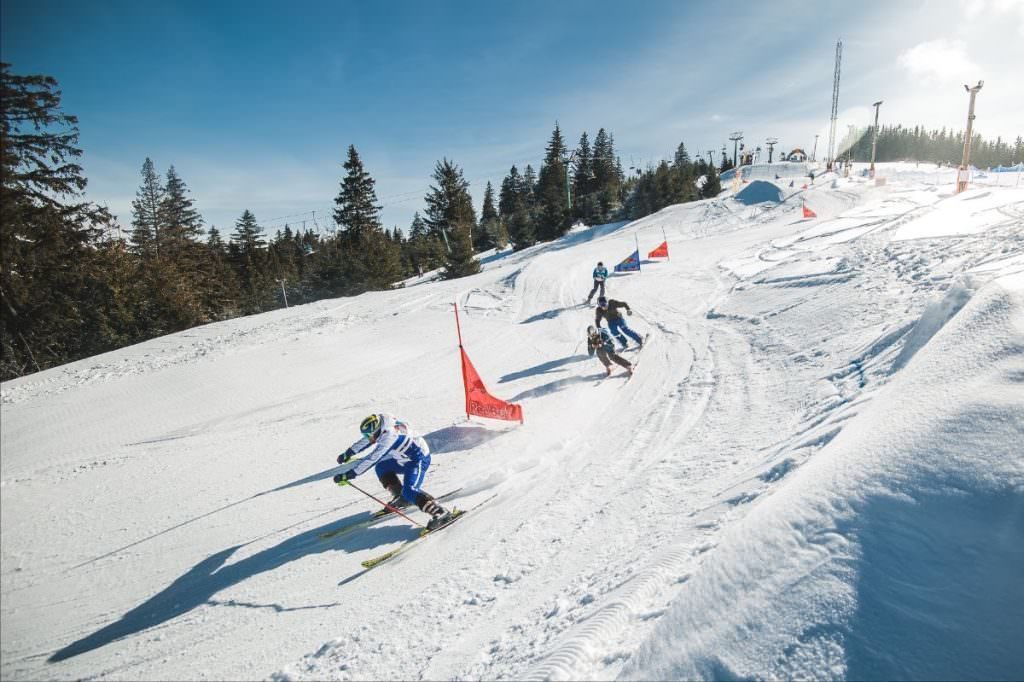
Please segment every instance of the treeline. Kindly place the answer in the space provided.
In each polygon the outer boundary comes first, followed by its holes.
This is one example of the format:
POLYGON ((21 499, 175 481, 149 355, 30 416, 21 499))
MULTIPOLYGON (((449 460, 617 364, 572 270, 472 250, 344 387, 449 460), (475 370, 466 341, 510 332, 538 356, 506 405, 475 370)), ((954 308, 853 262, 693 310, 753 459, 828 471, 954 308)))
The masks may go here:
MULTIPOLYGON (((879 126, 876 154, 876 162, 900 161, 907 160, 946 164, 958 167, 962 159, 965 131, 927 130, 922 126, 907 127, 896 125, 892 126, 879 126)), ((1024 138, 1018 135, 1012 145, 998 137, 994 140, 986 140, 976 133, 972 137, 970 157, 971 164, 979 168, 1014 165, 1024 161, 1024 138)), ((873 126, 862 128, 850 126, 839 148, 849 151, 839 156, 859 162, 870 162, 873 131, 873 126)))
POLYGON ((511 168, 498 192, 487 182, 478 219, 462 168, 446 158, 436 163, 422 216, 418 212, 405 232, 383 227, 375 184, 353 145, 349 147, 335 204, 331 234, 285 227, 270 236, 252 212, 245 209, 227 234, 204 223, 185 180, 172 164, 162 176, 151 159, 145 159, 127 230, 104 208, 83 200, 87 180, 76 160, 79 156, 77 118, 61 112, 58 85, 52 77, 12 75, 9 64, 0 65, 3 113, 0 221, 0 379, 8 379, 201 324, 316 300, 390 288, 407 277, 434 271, 449 279, 479 272, 478 252, 511 244, 517 249, 562 236, 577 219, 593 224, 619 217, 628 188, 611 134, 599 129, 592 146, 585 132, 576 150, 569 150, 556 123, 539 170, 511 168))
POLYGON ((700 157, 694 162, 681 141, 675 151, 672 164, 663 159, 656 167, 646 169, 627 183, 625 190, 625 203, 623 209, 623 217, 633 220, 646 216, 670 205, 718 196, 722 189, 718 171, 732 169, 732 163, 723 157, 721 169, 717 169, 700 157))
MULTIPOLYGON (((591 138, 585 131, 571 150, 556 122, 539 169, 511 167, 497 191, 487 182, 478 217, 463 170, 449 158, 437 161, 422 210, 404 230, 383 227, 374 180, 353 145, 348 148, 328 234, 285 226, 270 235, 251 211, 244 209, 227 233, 205 223, 183 177, 171 164, 162 175, 149 157, 142 164, 140 184, 131 211, 130 229, 124 230, 106 209, 83 199, 87 181, 76 160, 79 156, 77 118, 62 112, 56 80, 49 77, 12 75, 8 64, 0 64, 0 93, 3 110, 0 162, 0 378, 5 380, 201 324, 317 300, 391 288, 404 279, 436 271, 441 278, 463 277, 479 271, 478 252, 493 248, 524 248, 565 235, 575 222, 593 225, 621 219, 637 219, 673 204, 716 196, 721 190, 719 172, 732 166, 724 155, 721 170, 698 157, 694 162, 681 142, 669 160, 626 177, 611 133, 602 128, 591 138)), ((898 127, 880 130, 879 160, 958 161, 962 136, 898 127)), ((1009 164, 1023 159, 1021 138, 1014 147, 977 139, 971 156, 977 165, 1009 164)), ((858 161, 870 152, 870 138, 851 130, 851 148, 858 161)))

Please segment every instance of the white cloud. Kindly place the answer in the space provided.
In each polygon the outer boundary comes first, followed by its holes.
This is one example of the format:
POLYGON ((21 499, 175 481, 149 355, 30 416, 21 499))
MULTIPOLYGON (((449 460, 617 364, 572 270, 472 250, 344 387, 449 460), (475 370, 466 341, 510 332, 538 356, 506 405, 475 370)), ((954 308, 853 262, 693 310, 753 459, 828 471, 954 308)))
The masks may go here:
POLYGON ((944 82, 966 82, 984 75, 979 66, 973 62, 967 53, 966 43, 959 40, 938 39, 921 43, 903 52, 898 59, 899 64, 909 71, 911 75, 939 83, 944 82))
POLYGON ((964 15, 969 22, 979 18, 988 18, 997 17, 1001 20, 1004 14, 1015 14, 1017 18, 1017 32, 1018 36, 1024 36, 1024 0, 961 0, 964 15))

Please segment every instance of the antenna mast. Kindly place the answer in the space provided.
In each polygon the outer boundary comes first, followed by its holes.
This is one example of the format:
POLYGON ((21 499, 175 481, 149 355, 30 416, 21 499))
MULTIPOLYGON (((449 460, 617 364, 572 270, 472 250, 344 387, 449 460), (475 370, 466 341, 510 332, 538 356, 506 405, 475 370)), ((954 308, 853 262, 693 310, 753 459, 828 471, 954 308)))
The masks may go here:
POLYGON ((833 92, 828 144, 827 161, 827 169, 831 171, 834 161, 834 154, 835 132, 837 122, 838 102, 840 79, 840 70, 842 51, 842 41, 838 39, 836 47, 833 92))

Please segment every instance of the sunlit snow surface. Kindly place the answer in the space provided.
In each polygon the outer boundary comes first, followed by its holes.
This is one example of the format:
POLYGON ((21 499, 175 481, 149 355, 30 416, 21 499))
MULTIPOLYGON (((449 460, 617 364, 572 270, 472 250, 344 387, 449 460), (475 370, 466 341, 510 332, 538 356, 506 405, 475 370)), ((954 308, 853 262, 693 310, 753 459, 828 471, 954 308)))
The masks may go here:
MULTIPOLYGON (((722 197, 670 208, 636 222, 573 230, 565 239, 519 252, 489 253, 482 274, 446 283, 418 277, 402 289, 316 303, 201 327, 2 384, 2 678, 7 679, 396 679, 999 678, 1024 677, 1024 270, 1024 196, 1010 173, 980 178, 967 193, 952 195, 954 171, 909 164, 882 164, 883 187, 860 177, 779 178, 784 202, 750 204, 722 197), (426 489, 438 494, 461 487, 452 504, 478 510, 400 558, 362 575, 361 563, 416 535, 401 518, 328 541, 318 534, 363 517, 374 504, 353 490, 333 487, 334 457, 356 438, 358 420, 377 409, 396 413, 426 435, 434 453, 426 489), (605 374, 580 341, 594 310, 583 305, 596 261, 612 266, 638 247, 643 255, 668 237, 672 260, 643 261, 643 272, 610 278, 607 294, 631 303, 633 328, 650 335, 633 379, 605 374), (525 406, 525 426, 464 418, 452 302, 460 302, 465 347, 492 393, 525 406), (819 217, 802 219, 804 201, 819 217)), ((360 479, 374 494, 382 492, 372 475, 360 479)))

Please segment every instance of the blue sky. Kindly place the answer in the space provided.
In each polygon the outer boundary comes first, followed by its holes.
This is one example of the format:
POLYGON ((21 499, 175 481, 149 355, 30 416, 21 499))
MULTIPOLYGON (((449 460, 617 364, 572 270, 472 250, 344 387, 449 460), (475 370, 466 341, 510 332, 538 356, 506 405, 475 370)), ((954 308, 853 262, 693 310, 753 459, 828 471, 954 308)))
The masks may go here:
POLYGON ((6 0, 2 3, 0 55, 18 73, 46 73, 60 81, 66 111, 79 116, 89 199, 110 205, 126 228, 143 158, 150 156, 162 173, 172 163, 189 186, 206 221, 228 231, 247 207, 272 231, 285 223, 274 218, 315 210, 324 227, 341 179, 345 148, 354 143, 376 181, 386 226, 407 227, 427 188, 435 161, 446 156, 463 167, 478 208, 488 179, 497 187, 510 165, 538 164, 556 119, 570 144, 603 126, 613 134, 624 166, 646 166, 670 155, 680 140, 692 150, 720 150, 732 131, 741 130, 754 145, 777 136, 780 149, 811 146, 828 124, 835 40, 844 40, 841 123, 868 124, 873 100, 883 99, 882 120, 962 128, 967 114, 962 83, 987 79, 978 102, 977 128, 986 136, 1024 134, 1024 80, 1019 75, 1019 46, 1024 35, 1024 0, 972 0, 940 2, 616 2, 552 0, 509 3, 458 2, 134 2, 6 0))

